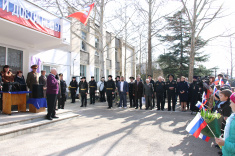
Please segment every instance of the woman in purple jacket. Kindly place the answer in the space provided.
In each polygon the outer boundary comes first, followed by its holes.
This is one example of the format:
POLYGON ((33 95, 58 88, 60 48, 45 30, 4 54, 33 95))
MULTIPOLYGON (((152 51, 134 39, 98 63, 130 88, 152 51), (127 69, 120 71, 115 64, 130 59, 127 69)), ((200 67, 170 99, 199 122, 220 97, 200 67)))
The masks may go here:
POLYGON ((47 93, 46 91, 47 99, 47 108, 48 106, 47 110, 48 112, 46 117, 48 120, 52 120, 52 118, 58 118, 58 117, 54 115, 56 114, 55 111, 57 96, 59 88, 58 81, 55 77, 56 74, 57 76, 57 72, 56 69, 51 69, 51 72, 47 78, 47 93))

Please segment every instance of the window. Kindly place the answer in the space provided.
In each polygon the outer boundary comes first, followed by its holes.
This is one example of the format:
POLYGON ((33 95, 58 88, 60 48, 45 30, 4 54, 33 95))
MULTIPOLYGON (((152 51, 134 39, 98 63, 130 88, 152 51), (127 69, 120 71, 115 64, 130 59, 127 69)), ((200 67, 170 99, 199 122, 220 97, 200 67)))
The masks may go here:
POLYGON ((4 65, 6 65, 6 47, 1 47, 0 45, 0 70, 2 70, 4 65))
POLYGON ((15 75, 17 71, 20 70, 22 71, 23 69, 23 51, 15 49, 5 47, 1 47, 0 45, 0 67, 2 71, 3 66, 7 64, 8 66, 9 64, 10 68, 15 75))
POLYGON ((98 51, 95 51, 95 55, 98 56, 99 56, 99 55, 98 51))
POLYGON ((86 50, 86 41, 85 43, 86 39, 86 33, 82 31, 82 37, 81 46, 81 50, 87 51, 86 50))
POLYGON ((46 72, 46 76, 47 76, 51 73, 50 72, 51 67, 49 66, 43 65, 43 70, 47 71, 46 72))
POLYGON ((106 47, 107 49, 107 57, 109 60, 110 56, 109 58, 110 52, 109 54, 110 50, 109 44, 108 43, 106 47))
POLYGON ((95 48, 98 49, 99 49, 99 39, 97 38, 95 38, 95 48))
POLYGON ((108 81, 109 71, 110 70, 106 70, 106 73, 107 79, 108 81))
POLYGON ((7 60, 8 64, 12 70, 13 72, 14 73, 19 70, 22 70, 23 64, 23 51, 18 50, 14 49, 8 48, 8 56, 7 60))
POLYGON ((86 78, 86 66, 84 65, 80 65, 80 76, 85 76, 86 78))
POLYGON ((119 61, 118 56, 118 50, 119 49, 115 48, 115 61, 118 62, 119 62, 118 59, 119 61))
POLYGON ((94 73, 95 81, 98 82, 99 80, 99 68, 95 68, 95 73, 94 71, 95 75, 94 73))

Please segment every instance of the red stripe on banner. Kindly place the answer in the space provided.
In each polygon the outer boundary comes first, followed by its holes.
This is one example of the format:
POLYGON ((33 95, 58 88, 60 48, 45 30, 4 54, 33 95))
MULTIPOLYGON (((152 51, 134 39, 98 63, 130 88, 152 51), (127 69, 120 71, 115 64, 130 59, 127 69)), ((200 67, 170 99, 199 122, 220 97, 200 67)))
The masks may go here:
POLYGON ((11 12, 8 12, 4 10, 3 11, 1 7, 0 9, 0 17, 1 17, 9 21, 12 21, 13 22, 29 28, 36 30, 49 35, 59 38, 61 37, 61 32, 59 32, 52 30, 48 28, 43 27, 40 25, 36 23, 34 23, 30 20, 27 20, 23 18, 15 16, 14 14, 13 16, 11 12))
POLYGON ((193 135, 194 136, 196 137, 194 138, 198 138, 200 134, 202 129, 206 127, 207 124, 204 120, 203 123, 201 123, 200 127, 197 129, 193 135))

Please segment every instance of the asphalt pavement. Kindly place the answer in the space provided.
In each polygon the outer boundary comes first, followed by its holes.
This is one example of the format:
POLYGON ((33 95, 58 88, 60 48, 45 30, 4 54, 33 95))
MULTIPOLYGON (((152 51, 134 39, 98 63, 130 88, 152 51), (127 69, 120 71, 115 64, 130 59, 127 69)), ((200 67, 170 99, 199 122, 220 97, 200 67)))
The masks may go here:
POLYGON ((107 109, 107 103, 97 103, 94 105, 89 105, 85 108, 80 108, 80 101, 72 105, 68 102, 65 107, 66 109, 70 109, 79 114, 79 117, 68 122, 64 122, 36 132, 1 141, 0 144, 0 155, 5 156, 65 156, 126 156, 169 156, 173 155, 186 156, 190 155, 193 156, 216 156, 218 151, 218 150, 213 147, 213 138, 208 142, 194 137, 185 131, 186 125, 191 121, 194 116, 189 112, 180 112, 178 106, 176 112, 149 110, 138 110, 131 108, 126 109, 115 107, 112 109, 107 109))

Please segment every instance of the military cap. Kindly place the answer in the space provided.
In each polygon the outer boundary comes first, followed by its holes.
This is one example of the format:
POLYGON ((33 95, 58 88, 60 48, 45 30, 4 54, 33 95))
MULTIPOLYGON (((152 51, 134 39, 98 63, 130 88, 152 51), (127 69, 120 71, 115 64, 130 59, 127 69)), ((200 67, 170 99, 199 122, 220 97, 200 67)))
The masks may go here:
POLYGON ((116 78, 120 78, 120 76, 116 76, 116 78))
POLYGON ((169 74, 168 77, 168 79, 171 75, 174 79, 174 75, 173 74, 169 74))
POLYGON ((59 76, 63 76, 63 73, 60 73, 59 76))
POLYGON ((37 70, 38 66, 39 65, 32 65, 31 67, 32 69, 36 68, 37 70))
POLYGON ((91 78, 94 78, 94 76, 91 76, 91 78))
POLYGON ((112 75, 109 75, 107 76, 112 78, 112 75))
POLYGON ((104 78, 106 77, 101 77, 101 79, 104 78))
POLYGON ((134 77, 130 77, 129 79, 134 79, 132 80, 136 79, 134 77))
POLYGON ((86 77, 84 76, 80 79, 86 79, 86 77))
POLYGON ((76 79, 76 77, 74 76, 71 78, 76 79))
POLYGON ((193 79, 197 79, 199 77, 197 76, 193 76, 193 79))

